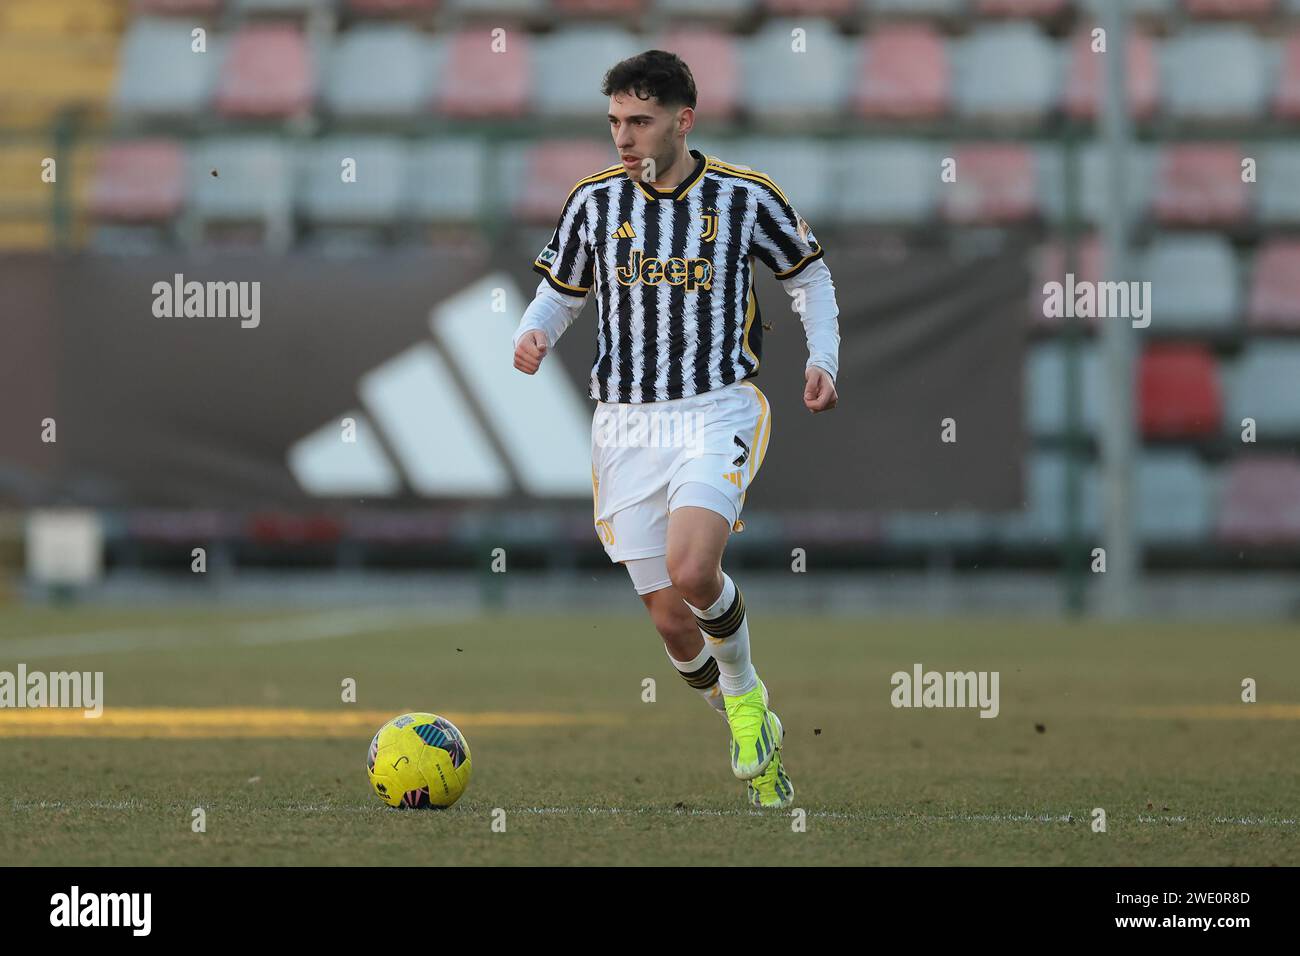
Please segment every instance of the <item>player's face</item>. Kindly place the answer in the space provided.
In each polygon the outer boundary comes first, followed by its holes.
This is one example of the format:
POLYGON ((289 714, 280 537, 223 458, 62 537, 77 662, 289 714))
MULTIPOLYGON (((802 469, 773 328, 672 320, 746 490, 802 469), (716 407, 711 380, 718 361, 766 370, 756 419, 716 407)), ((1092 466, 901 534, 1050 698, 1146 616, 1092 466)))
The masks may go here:
POLYGON ((677 156, 677 130, 680 111, 663 108, 654 97, 643 100, 630 93, 611 95, 609 106, 609 124, 616 148, 628 174, 635 177, 643 176, 652 181, 660 177, 677 156), (653 165, 647 167, 644 161, 648 158, 653 159, 653 165))

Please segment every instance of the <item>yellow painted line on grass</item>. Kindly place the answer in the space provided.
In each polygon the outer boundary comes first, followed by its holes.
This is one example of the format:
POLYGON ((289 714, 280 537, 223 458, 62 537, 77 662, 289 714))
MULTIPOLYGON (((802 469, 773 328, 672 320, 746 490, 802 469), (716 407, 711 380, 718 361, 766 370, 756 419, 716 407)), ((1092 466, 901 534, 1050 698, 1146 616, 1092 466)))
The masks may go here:
MULTIPOLYGON (((107 707, 99 718, 86 718, 80 709, 0 709, 0 737, 63 737, 86 736, 134 738, 257 738, 290 737, 319 738, 350 737, 372 733, 397 714, 393 712, 348 709, 328 710, 245 707, 221 708, 107 707)), ((485 711, 442 714, 468 734, 485 729, 604 725, 623 721, 621 714, 593 713, 485 711)))
POLYGON ((1280 704, 1240 703, 1220 705, 1190 705, 1136 708, 1134 714, 1139 717, 1161 719, 1222 720, 1249 720, 1254 719, 1277 720, 1300 720, 1300 704, 1280 704))

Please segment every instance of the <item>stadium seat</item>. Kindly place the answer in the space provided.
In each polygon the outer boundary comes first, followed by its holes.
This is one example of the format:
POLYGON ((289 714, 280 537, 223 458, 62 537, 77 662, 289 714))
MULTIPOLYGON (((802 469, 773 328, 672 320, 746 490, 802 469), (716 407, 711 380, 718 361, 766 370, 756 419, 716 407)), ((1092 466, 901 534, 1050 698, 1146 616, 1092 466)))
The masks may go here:
POLYGON ((870 12, 886 15, 901 15, 927 17, 956 17, 964 13, 968 0, 864 0, 865 4, 870 12))
POLYGON ((1210 537, 1214 524, 1214 491, 1208 468, 1192 452, 1184 450, 1145 451, 1139 458, 1136 471, 1136 524, 1139 538, 1146 544, 1185 545, 1202 542, 1210 537))
MULTIPOLYGON (((1097 115, 1105 85, 1103 67, 1104 55, 1092 51, 1091 25, 1074 35, 1070 42, 1069 63, 1064 94, 1064 107, 1068 115, 1077 119, 1094 119, 1097 115)), ((1150 36, 1141 30, 1133 30, 1128 34, 1125 55, 1127 63, 1127 94, 1129 114, 1140 120, 1149 119, 1156 111, 1159 99, 1159 70, 1155 46, 1150 36)))
POLYGON ((191 51, 191 27, 187 22, 146 18, 139 18, 131 26, 122 44, 115 108, 123 116, 190 118, 201 113, 211 93, 222 51, 222 38, 209 34, 206 53, 200 54, 191 51))
POLYGON ((1217 536, 1223 543, 1231 545, 1267 545, 1292 544, 1300 542, 1300 462, 1289 456, 1251 456, 1231 461, 1227 466, 1217 536))
POLYGON ((368 24, 355 27, 343 33, 328 57, 328 66, 323 87, 323 99, 326 106, 336 116, 347 118, 383 117, 414 117, 423 113, 430 103, 436 67, 436 55, 432 44, 418 31, 406 25, 368 24))
POLYGON ((844 16, 855 12, 857 0, 761 0, 761 6, 770 14, 776 16, 799 16, 803 15, 822 16, 844 16))
POLYGON ((1235 257, 1227 239, 1215 234, 1159 236, 1155 239, 1141 258, 1142 267, 1134 276, 1151 282, 1153 305, 1152 327, 1162 330, 1227 330, 1237 326, 1241 297, 1235 257))
POLYGON ((1198 17, 1212 17, 1232 19, 1242 19, 1269 16, 1275 12, 1278 5, 1278 0, 1182 0, 1182 5, 1190 15, 1198 17))
MULTIPOLYGON (((1063 453, 1039 450, 1030 454, 1026 460, 1025 506, 1022 512, 996 517, 996 536, 1006 544, 1022 547, 1050 547, 1060 543, 1065 534, 1066 486, 1066 461, 1063 453)), ((1081 467, 1079 487, 1080 525, 1084 539, 1095 540, 1101 531, 1101 494, 1097 465, 1086 461, 1081 467)))
POLYGON ((606 111, 608 101, 600 92, 604 74, 611 65, 642 51, 643 47, 636 35, 612 27, 575 25, 538 38, 533 43, 534 54, 532 83, 538 109, 548 116, 579 116, 589 119, 606 111))
POLYGON ((739 27, 746 25, 752 20, 754 0, 712 0, 705 6, 697 0, 654 0, 655 11, 675 21, 696 18, 705 18, 722 26, 739 27))
MULTIPOLYGON (((1084 222, 1095 224, 1105 220, 1111 208, 1107 167, 1108 160, 1105 146, 1097 141, 1088 141, 1077 154, 1079 183, 1078 214, 1084 222)), ((1034 153, 1037 181, 1037 191, 1045 213, 1054 223, 1064 221, 1066 200, 1065 157, 1063 149, 1057 144, 1037 146, 1034 153)), ((1155 157, 1152 147, 1136 144, 1126 153, 1124 190, 1125 206, 1132 220, 1141 219, 1148 207, 1153 188, 1155 157)))
POLYGON ((185 159, 180 143, 168 140, 135 140, 108 144, 100 152, 87 209, 91 216, 100 220, 150 221, 168 221, 180 212, 185 192, 185 159))
POLYGON ((133 11, 140 13, 165 15, 180 14, 213 14, 220 10, 225 0, 133 0, 132 5, 133 11))
POLYGON ((191 151, 188 173, 191 185, 190 202, 201 220, 247 220, 263 222, 288 216, 292 206, 291 185, 294 172, 288 147, 280 137, 260 137, 209 138, 191 151))
POLYGON ((1273 112, 1278 119, 1291 120, 1300 119, 1300 30, 1289 35, 1282 48, 1278 82, 1274 92, 1273 103, 1273 112))
POLYGON ((442 0, 441 6, 456 17, 459 24, 463 25, 476 18, 489 18, 498 20, 492 27, 500 24, 500 17, 506 16, 529 20, 543 18, 548 8, 548 0, 442 0))
POLYGON ((408 15, 431 12, 439 7, 445 0, 345 0, 347 9, 354 13, 369 16, 377 16, 391 14, 408 15))
POLYGON ((484 219, 482 207, 486 191, 485 171, 488 167, 487 148, 482 140, 471 138, 440 138, 417 145, 411 157, 409 204, 417 217, 426 221, 451 222, 475 222, 484 219))
POLYGON ((837 184, 836 217, 847 223, 864 222, 908 226, 926 224, 934 215, 941 185, 938 177, 939 161, 944 152, 943 147, 925 141, 871 140, 850 139, 837 146, 833 154, 837 167, 833 178, 837 184))
POLYGON ((551 6, 557 13, 568 16, 631 15, 641 14, 649 0, 551 0, 551 6))
POLYGON ((966 144, 955 148, 956 182, 941 184, 944 216, 951 221, 961 223, 998 223, 1025 220, 1034 216, 1038 210, 1033 153, 1026 146, 1015 144, 966 144))
POLYGON ((740 48, 732 34, 695 27, 677 27, 662 37, 655 47, 675 53, 688 64, 696 81, 698 102, 697 113, 713 122, 733 119, 740 108, 742 71, 740 48))
POLYGON ((736 141, 721 159, 749 167, 770 177, 781 189, 799 213, 808 219, 813 225, 831 215, 840 200, 832 178, 832 157, 835 148, 813 139, 778 137, 768 138, 752 137, 736 141))
POLYGON ((924 24, 883 25, 865 35, 858 48, 857 80, 851 95, 854 111, 860 116, 872 119, 934 119, 948 112, 951 80, 944 40, 932 27, 924 24))
POLYGON ((1070 4, 1070 0, 973 0, 974 12, 979 16, 996 17, 1003 16, 1027 18, 1044 17, 1054 17, 1065 11, 1070 4))
POLYGON ((532 103, 535 46, 527 32, 517 31, 510 36, 505 52, 495 53, 484 41, 481 31, 466 29, 448 36, 435 84, 434 103, 436 111, 444 115, 459 118, 519 117, 526 115, 532 103))
POLYGON ((541 140, 504 148, 502 158, 503 177, 512 214, 518 218, 553 226, 558 220, 564 200, 579 180, 617 163, 617 155, 610 143, 567 138, 559 140, 541 140))
POLYGON ((1267 146, 1260 151, 1257 172, 1259 194, 1258 199, 1258 215, 1263 222, 1272 225, 1285 225, 1292 226, 1300 224, 1300 190, 1297 186, 1300 181, 1300 147, 1279 144, 1267 146))
POLYGON ((1034 121, 1043 117, 1057 101, 1060 73, 1055 46, 1036 27, 1026 22, 977 27, 970 35, 956 43, 953 55, 954 94, 958 111, 965 119, 1010 122, 1034 121))
MULTIPOLYGON (((1062 316, 1049 316, 1045 314, 1045 297, 1044 288, 1048 282, 1066 283, 1065 249, 1062 241, 1054 239, 1038 247, 1034 256, 1035 280, 1030 289, 1029 304, 1030 323, 1034 326, 1059 328, 1072 319, 1062 316)), ((1073 273, 1077 281, 1098 282, 1102 277, 1103 252, 1100 240, 1095 234, 1084 237, 1079 244, 1073 273)), ((1102 319, 1094 315, 1080 319, 1088 328, 1095 329, 1102 319)))
MULTIPOLYGON (((1024 419, 1028 430, 1033 436, 1063 436, 1066 428, 1065 371, 1066 365, 1065 344, 1049 340, 1032 345, 1027 354, 1023 396, 1024 419)), ((1105 386, 1097 345, 1082 342, 1079 347, 1080 426, 1085 433, 1095 433, 1100 424, 1105 386)))
POLYGON ((1265 50, 1250 29, 1237 26, 1189 27, 1161 45, 1161 84, 1166 112, 1178 120, 1216 122, 1249 121, 1260 114, 1266 100, 1265 75, 1265 50))
POLYGON ((1142 433, 1147 438, 1190 438, 1218 434, 1222 407, 1215 360, 1211 351, 1201 343, 1156 343, 1148 347, 1140 356, 1138 366, 1138 390, 1139 420, 1142 433))
POLYGON ((1188 226, 1226 226, 1245 221, 1250 213, 1250 186, 1242 180, 1242 150, 1233 144, 1178 144, 1165 147, 1159 161, 1159 171, 1152 211, 1158 222, 1169 225, 1188 226))
POLYGON ((1247 345, 1232 372, 1228 404, 1230 412, 1227 428, 1236 432, 1244 418, 1252 418, 1256 423, 1260 437, 1268 439, 1300 439, 1300 341, 1257 340, 1247 345))
MULTIPOLYGON (((1175 0, 1128 0, 1129 12, 1135 16, 1153 19, 1163 19, 1174 13, 1175 0)), ((1103 7, 1113 5, 1114 0, 1080 0, 1079 6, 1094 18, 1102 16, 1104 12, 1103 7)))
POLYGON ((314 76, 305 38, 297 27, 282 23, 257 23, 242 27, 232 39, 221 70, 214 105, 221 115, 242 118, 287 118, 306 114, 312 108, 314 76))
POLYGON ((409 148, 401 139, 378 137, 337 136, 309 145, 303 158, 303 175, 299 182, 298 205, 306 219, 315 223, 342 224, 386 224, 400 219, 407 202, 406 180, 409 164, 409 148), (343 181, 343 162, 345 158, 355 160, 355 181, 343 181))
POLYGON ((815 19, 775 19, 766 23, 745 45, 743 55, 745 108, 758 123, 796 122, 803 119, 830 120, 841 116, 847 99, 851 59, 851 41, 844 39, 828 21, 815 19), (792 29, 802 30, 806 39, 805 53, 792 50, 792 29))
POLYGON ((1274 330, 1300 331, 1300 239, 1273 239, 1265 242, 1256 252, 1253 269, 1247 322, 1250 329, 1263 331, 1274 330))

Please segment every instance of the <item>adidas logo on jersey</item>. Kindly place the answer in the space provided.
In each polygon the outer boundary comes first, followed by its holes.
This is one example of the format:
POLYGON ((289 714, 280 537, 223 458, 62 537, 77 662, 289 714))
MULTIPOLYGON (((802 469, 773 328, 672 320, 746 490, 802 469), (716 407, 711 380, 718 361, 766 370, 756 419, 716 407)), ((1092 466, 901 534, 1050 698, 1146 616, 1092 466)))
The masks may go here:
POLYGON ((624 221, 621 225, 613 234, 614 237, 620 239, 633 239, 637 238, 637 234, 629 221, 624 221))

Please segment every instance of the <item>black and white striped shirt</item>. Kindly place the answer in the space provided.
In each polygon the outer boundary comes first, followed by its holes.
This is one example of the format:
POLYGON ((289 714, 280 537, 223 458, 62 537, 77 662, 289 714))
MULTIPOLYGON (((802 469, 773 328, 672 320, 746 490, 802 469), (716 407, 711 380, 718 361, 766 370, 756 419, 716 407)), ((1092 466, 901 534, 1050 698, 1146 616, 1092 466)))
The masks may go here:
POLYGON ((579 181, 566 200, 554 236, 533 264, 555 291, 581 298, 594 291, 598 306, 598 350, 591 374, 590 397, 607 402, 639 403, 671 400, 706 392, 757 375, 761 360, 763 323, 753 289, 755 258, 772 270, 778 279, 791 279, 824 255, 821 245, 772 179, 745 167, 731 165, 691 149, 697 167, 675 189, 662 191, 631 178, 620 163, 579 181))

